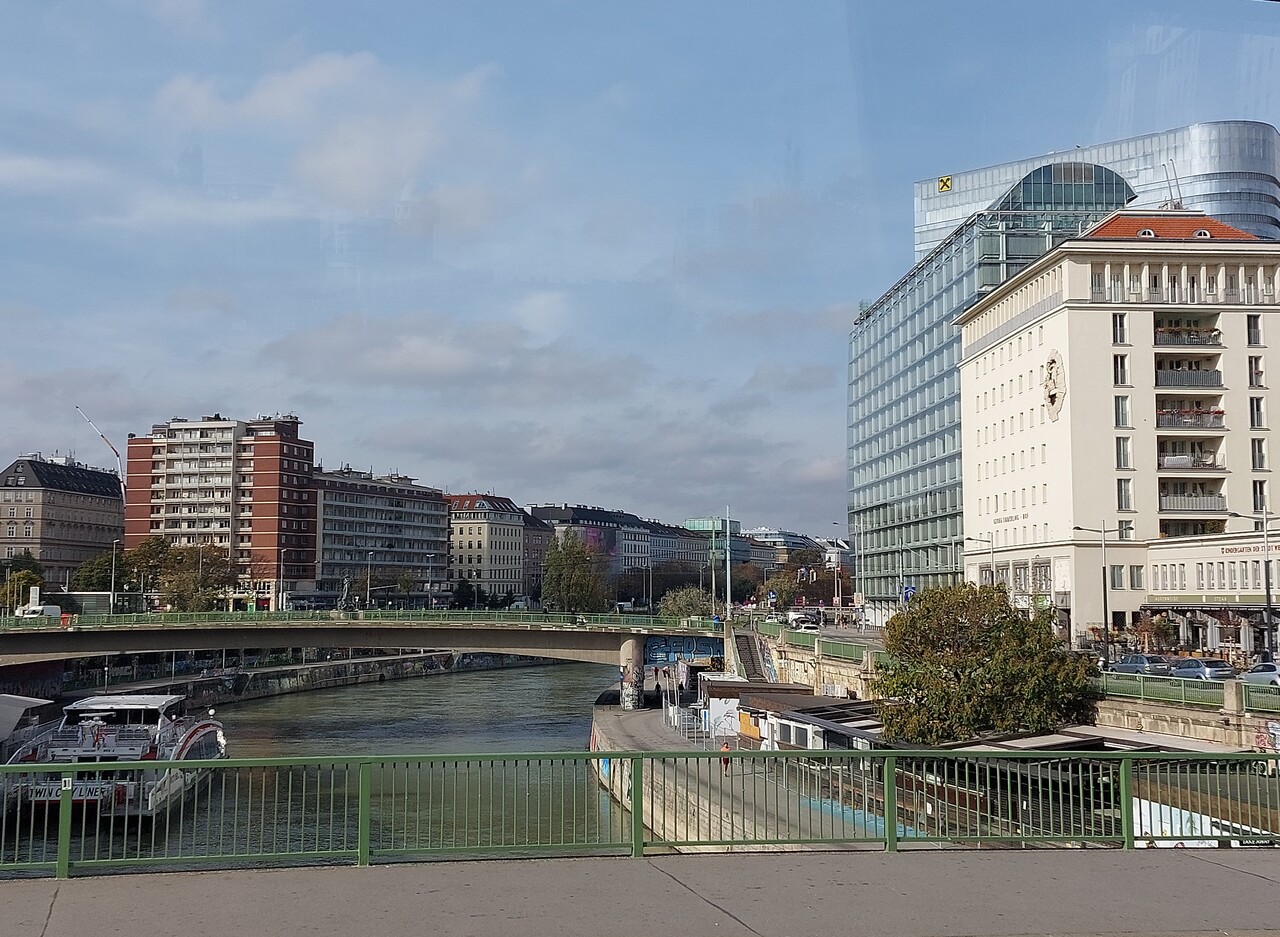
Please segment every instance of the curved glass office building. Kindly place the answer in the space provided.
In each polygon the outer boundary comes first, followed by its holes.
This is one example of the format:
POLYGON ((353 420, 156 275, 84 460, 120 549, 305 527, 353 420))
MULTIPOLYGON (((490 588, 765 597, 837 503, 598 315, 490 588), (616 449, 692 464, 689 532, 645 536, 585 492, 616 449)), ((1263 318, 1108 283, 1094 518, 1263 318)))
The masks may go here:
MULTIPOLYGON (((872 623, 884 623, 908 591, 959 581, 964 548, 960 467, 959 336, 951 322, 983 294, 1060 242, 1122 207, 1152 207, 1171 202, 1206 212, 1260 236, 1280 239, 1280 133, 1268 124, 1236 121, 1198 125, 927 180, 916 185, 916 264, 878 300, 861 310, 849 334, 848 449, 849 530, 859 549, 859 583, 872 623)), ((983 543, 969 542, 971 552, 983 549, 983 543)))

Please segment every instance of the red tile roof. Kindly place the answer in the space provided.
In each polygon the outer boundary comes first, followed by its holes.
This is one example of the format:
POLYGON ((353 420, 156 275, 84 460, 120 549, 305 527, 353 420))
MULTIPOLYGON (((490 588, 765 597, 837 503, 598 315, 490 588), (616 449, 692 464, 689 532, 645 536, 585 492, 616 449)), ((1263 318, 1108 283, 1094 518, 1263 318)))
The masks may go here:
POLYGON ((1084 236, 1091 239, 1139 239, 1138 232, 1144 230, 1152 230, 1156 240, 1199 240, 1195 233, 1200 230, 1208 231, 1210 240, 1259 240, 1256 236, 1204 215, 1191 216, 1154 214, 1149 216, 1121 214, 1104 221, 1084 236))

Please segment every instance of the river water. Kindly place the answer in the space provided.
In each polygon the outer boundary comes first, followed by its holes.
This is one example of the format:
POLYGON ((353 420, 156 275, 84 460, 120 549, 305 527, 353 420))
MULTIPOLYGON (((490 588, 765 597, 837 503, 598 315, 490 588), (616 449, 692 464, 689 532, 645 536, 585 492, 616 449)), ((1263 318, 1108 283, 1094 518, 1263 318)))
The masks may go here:
POLYGON ((592 705, 601 692, 617 682, 617 667, 588 664, 558 665, 453 673, 300 693, 226 705, 217 714, 226 727, 229 757, 301 757, 320 756, 545 752, 587 750, 590 732, 592 705))
MULTIPOLYGON (((288 855, 302 861, 350 861, 359 844, 361 810, 367 810, 369 843, 375 860, 431 855, 479 855, 531 848, 615 849, 626 841, 628 817, 598 785, 591 763, 584 756, 538 757, 535 753, 582 753, 588 749, 593 702, 616 678, 616 667, 570 664, 444 674, 307 692, 225 705, 217 714, 225 727, 229 758, 308 759, 308 764, 216 767, 194 782, 190 793, 155 818, 130 817, 128 808, 76 809, 70 839, 72 863, 105 871, 127 864, 197 867, 202 862, 234 867, 288 855), (371 770, 351 760, 374 755, 371 770), (368 808, 360 808, 362 784, 367 789, 368 808), (518 752, 531 758, 493 758, 518 752)), ((20 805, 0 813, 0 875, 28 863, 51 862, 56 851, 58 811, 20 805)))

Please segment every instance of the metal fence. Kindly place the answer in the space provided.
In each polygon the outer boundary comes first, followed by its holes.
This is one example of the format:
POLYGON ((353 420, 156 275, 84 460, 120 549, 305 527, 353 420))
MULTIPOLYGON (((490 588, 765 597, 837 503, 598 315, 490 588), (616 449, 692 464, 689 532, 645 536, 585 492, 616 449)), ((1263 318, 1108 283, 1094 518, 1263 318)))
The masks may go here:
MULTIPOLYGON (((564 628, 593 628, 624 629, 648 632, 686 632, 693 631, 715 633, 722 629, 721 623, 711 619, 693 618, 682 619, 632 615, 489 611, 380 610, 353 612, 316 611, 163 613, 71 616, 66 627, 86 628, 101 627, 156 626, 170 624, 232 624, 292 621, 400 621, 434 623, 445 625, 472 624, 504 624, 564 628)), ((55 630, 64 626, 58 618, 42 617, 0 618, 0 630, 55 630)))
POLYGON ((1156 702, 1176 703, 1182 705, 1221 708, 1224 703, 1224 682, 1172 677, 1152 676, 1104 671, 1095 680, 1095 685, 1105 696, 1133 698, 1156 702))
POLYGON ((1280 713, 1280 687, 1272 685, 1259 685, 1242 683, 1244 709, 1247 711, 1280 713))
POLYGON ((118 869, 234 868, 265 864, 368 863, 450 857, 630 854, 687 849, 876 848, 891 850, 916 844, 1012 846, 1280 844, 1280 792, 1276 755, 1226 754, 876 751, 599 752, 315 759, 239 759, 210 762, 83 764, 35 774, 29 765, 0 766, 5 809, 0 819, 0 873, 68 875, 118 869), (135 788, 146 778, 181 777, 187 793, 149 817, 135 788))

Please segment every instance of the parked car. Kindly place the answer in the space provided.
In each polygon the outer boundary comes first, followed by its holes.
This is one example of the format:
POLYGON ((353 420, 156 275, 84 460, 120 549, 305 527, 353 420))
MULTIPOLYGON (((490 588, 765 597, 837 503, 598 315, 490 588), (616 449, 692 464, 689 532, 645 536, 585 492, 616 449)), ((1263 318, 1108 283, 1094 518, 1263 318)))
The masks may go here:
POLYGON ((1271 685, 1280 686, 1280 664, 1272 663, 1260 663, 1239 675, 1242 681, 1253 684, 1271 685))
POLYGON ((1169 662, 1161 656, 1145 654, 1131 654, 1123 657, 1111 665, 1110 670, 1117 673, 1123 673, 1168 676, 1170 672, 1169 662))
POLYGON ((1171 670, 1171 676, 1188 679, 1215 680, 1233 679, 1236 675, 1235 669, 1225 661, 1218 659, 1186 658, 1177 662, 1176 666, 1171 670))
POLYGON ((789 626, 790 630, 805 631, 819 631, 819 626, 817 620, 809 616, 798 616, 791 618, 789 626))

